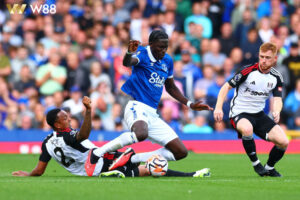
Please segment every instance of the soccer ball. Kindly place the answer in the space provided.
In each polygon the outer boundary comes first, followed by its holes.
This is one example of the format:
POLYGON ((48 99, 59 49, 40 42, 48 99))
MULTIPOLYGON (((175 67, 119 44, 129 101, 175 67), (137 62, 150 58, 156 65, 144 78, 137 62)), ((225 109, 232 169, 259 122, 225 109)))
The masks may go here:
POLYGON ((166 173, 168 169, 168 162, 163 156, 159 155, 152 155, 146 162, 146 167, 149 172, 152 176, 164 176, 166 173))

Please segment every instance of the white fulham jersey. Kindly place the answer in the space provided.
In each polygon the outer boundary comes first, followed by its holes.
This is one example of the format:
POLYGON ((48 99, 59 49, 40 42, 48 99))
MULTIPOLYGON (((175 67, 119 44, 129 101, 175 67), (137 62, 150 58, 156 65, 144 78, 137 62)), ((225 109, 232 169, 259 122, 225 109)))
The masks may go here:
MULTIPOLYGON (((69 172, 75 175, 83 176, 87 176, 84 166, 86 160, 88 155, 89 150, 96 147, 89 139, 79 142, 76 139, 76 135, 79 131, 72 129, 68 128, 60 132, 54 132, 46 137, 47 138, 43 141, 42 148, 42 152, 40 156, 40 161, 47 162, 52 158, 56 161, 69 172)), ((95 173, 100 173, 103 165, 103 159, 99 159, 98 164, 97 162, 95 173)))
POLYGON ((259 71, 258 63, 247 67, 235 74, 235 76, 228 81, 231 86, 235 88, 234 98, 231 101, 231 106, 229 115, 231 119, 232 118, 239 114, 244 113, 257 113, 263 110, 265 106, 265 102, 269 97, 271 93, 276 97, 282 97, 282 93, 283 79, 280 73, 272 67, 270 72, 266 74, 259 71))

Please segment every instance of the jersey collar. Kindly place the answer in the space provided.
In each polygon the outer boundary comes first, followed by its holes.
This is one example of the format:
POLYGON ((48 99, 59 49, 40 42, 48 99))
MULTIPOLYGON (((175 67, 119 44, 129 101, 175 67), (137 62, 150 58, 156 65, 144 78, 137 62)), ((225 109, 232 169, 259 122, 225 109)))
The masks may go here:
POLYGON ((146 47, 148 55, 151 61, 152 62, 156 62, 157 61, 154 57, 151 51, 150 46, 148 46, 146 47))

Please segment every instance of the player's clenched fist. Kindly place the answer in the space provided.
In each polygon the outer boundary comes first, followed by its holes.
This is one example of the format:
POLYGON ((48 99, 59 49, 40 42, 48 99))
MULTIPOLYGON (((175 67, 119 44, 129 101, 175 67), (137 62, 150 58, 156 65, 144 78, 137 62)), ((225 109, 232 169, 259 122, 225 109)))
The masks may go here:
POLYGON ((224 115, 222 110, 218 109, 215 109, 214 114, 214 118, 216 122, 218 122, 222 121, 223 117, 223 115, 224 115))
POLYGON ((128 52, 131 53, 132 53, 136 51, 138 47, 138 45, 141 43, 139 41, 135 40, 131 40, 129 41, 128 52))
POLYGON ((86 108, 87 109, 91 109, 91 101, 89 97, 85 96, 84 95, 82 102, 86 108))

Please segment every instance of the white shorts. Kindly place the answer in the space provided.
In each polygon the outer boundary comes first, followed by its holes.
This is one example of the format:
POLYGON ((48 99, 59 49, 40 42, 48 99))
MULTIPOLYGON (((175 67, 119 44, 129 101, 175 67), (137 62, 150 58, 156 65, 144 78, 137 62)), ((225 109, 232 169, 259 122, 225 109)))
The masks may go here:
POLYGON ((136 121, 141 121, 139 120, 145 121, 148 125, 148 139, 154 143, 161 144, 159 145, 164 146, 167 144, 171 141, 178 137, 174 130, 165 122, 161 119, 160 119, 158 114, 156 113, 156 109, 153 108, 145 104, 138 101, 132 100, 130 101, 129 101, 125 108, 125 113, 124 115, 125 121, 130 131, 132 126, 136 121))

